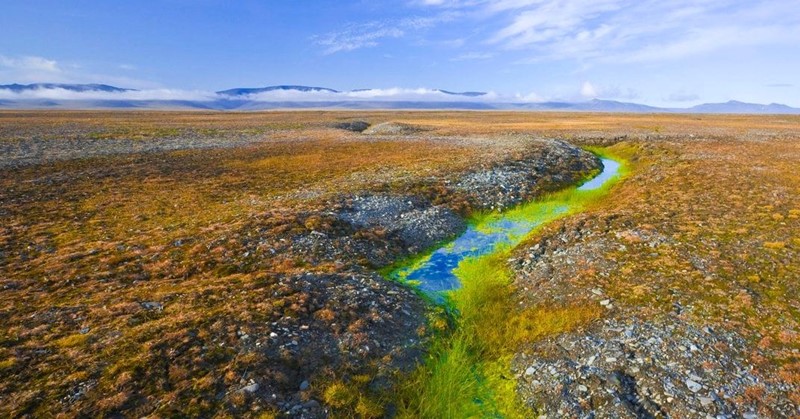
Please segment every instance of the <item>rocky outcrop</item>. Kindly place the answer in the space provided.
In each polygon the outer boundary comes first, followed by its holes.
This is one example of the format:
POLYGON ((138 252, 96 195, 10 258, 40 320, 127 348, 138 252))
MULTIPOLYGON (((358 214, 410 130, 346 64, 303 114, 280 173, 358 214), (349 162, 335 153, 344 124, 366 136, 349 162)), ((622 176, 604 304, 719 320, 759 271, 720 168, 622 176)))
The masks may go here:
POLYGON ((523 203, 542 193, 557 190, 578 182, 589 174, 601 170, 601 164, 598 158, 592 154, 563 141, 557 140, 537 140, 539 146, 531 148, 525 153, 515 159, 490 167, 479 168, 463 176, 453 187, 455 191, 465 194, 472 207, 482 210, 500 210, 523 203))
POLYGON ((387 235, 396 237, 411 252, 419 252, 460 232, 466 228, 466 222, 451 210, 443 206, 433 206, 426 202, 417 198, 386 195, 355 197, 347 207, 338 215, 340 220, 356 229, 382 229, 387 235))

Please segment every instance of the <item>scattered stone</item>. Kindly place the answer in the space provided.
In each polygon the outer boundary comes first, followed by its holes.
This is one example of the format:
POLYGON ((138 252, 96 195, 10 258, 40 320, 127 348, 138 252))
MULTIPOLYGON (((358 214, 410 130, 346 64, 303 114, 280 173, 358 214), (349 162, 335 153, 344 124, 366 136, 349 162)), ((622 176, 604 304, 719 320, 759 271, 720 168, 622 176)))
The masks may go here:
POLYGON ((141 305, 144 308, 148 310, 152 310, 161 311, 163 310, 163 304, 162 304, 158 302, 142 302, 141 305))
POLYGON ((585 332, 564 334, 537 343, 516 357, 512 364, 512 372, 517 376, 523 370, 525 378, 518 381, 519 393, 527 403, 549 413, 559 417, 704 417, 712 405, 716 416, 741 417, 745 412, 752 411, 753 406, 739 401, 747 389, 759 380, 745 366, 747 362, 746 339, 731 331, 708 334, 677 317, 670 316, 656 320, 643 321, 637 318, 602 320, 585 332), (692 357, 684 356, 693 345, 699 348, 705 346, 714 347, 725 345, 727 352, 697 350, 692 357), (712 394, 700 393, 704 389, 715 389, 715 393, 725 394, 726 398, 718 399, 712 394), (709 364, 720 365, 712 370, 703 367, 709 364), (695 371, 703 371, 701 378, 695 371))
POLYGON ((686 385, 691 391, 696 393, 702 389, 702 385, 688 378, 685 382, 686 385))

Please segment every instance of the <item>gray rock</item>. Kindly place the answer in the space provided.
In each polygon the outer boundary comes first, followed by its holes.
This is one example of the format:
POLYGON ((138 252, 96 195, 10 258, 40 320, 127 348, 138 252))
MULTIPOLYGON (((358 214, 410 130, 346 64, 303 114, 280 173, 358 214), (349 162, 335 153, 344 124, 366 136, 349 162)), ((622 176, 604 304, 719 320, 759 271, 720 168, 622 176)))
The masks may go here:
POLYGON ((140 303, 142 307, 148 310, 154 310, 159 311, 163 310, 163 304, 162 304, 158 302, 144 302, 140 303))
POLYGON ((307 409, 315 409, 320 407, 320 403, 317 401, 312 399, 308 401, 303 404, 303 407, 307 409))
POLYGON ((257 391, 259 388, 259 384, 257 383, 252 383, 247 386, 244 387, 240 390, 243 392, 249 393, 253 393, 257 391))
POLYGON ((688 378, 685 382, 686 385, 691 391, 696 393, 702 389, 702 385, 688 378))
POLYGON ((302 381, 299 387, 300 392, 301 391, 305 391, 309 389, 310 387, 309 381, 305 380, 303 381, 302 381))

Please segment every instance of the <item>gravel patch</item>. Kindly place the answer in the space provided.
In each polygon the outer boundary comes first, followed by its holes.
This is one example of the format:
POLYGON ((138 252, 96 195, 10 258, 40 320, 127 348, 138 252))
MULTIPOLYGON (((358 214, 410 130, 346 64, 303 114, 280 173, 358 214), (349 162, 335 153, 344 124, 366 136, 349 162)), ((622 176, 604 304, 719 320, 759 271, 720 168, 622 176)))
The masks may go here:
POLYGON ((345 208, 338 216, 340 220, 355 229, 373 229, 378 228, 386 231, 387 235, 392 236, 396 235, 403 245, 409 248, 410 253, 419 252, 457 234, 466 228, 466 222, 452 211, 442 206, 432 206, 427 202, 411 197, 383 195, 372 195, 355 197, 350 205, 345 208))
MULTIPOLYGON (((617 417, 650 418, 654 417, 707 418, 759 417, 756 404, 744 396, 748 389, 763 385, 763 381, 748 368, 745 339, 735 332, 718 330, 710 326, 697 327, 686 323, 677 316, 669 316, 646 322, 638 318, 605 320, 588 332, 567 334, 541 342, 516 357, 512 368, 518 379, 520 393, 526 402, 543 410, 547 417, 617 417)), ((779 412, 788 417, 798 412, 776 406, 779 412)), ((774 391, 781 391, 781 383, 770 383, 774 391)))
POLYGON ((486 210, 500 210, 520 204, 529 200, 540 193, 559 189, 575 183, 590 172, 600 170, 601 164, 598 158, 592 154, 563 141, 557 140, 537 140, 542 146, 538 147, 522 156, 499 165, 480 168, 467 174, 455 183, 453 190, 467 195, 470 202, 474 207, 486 210))

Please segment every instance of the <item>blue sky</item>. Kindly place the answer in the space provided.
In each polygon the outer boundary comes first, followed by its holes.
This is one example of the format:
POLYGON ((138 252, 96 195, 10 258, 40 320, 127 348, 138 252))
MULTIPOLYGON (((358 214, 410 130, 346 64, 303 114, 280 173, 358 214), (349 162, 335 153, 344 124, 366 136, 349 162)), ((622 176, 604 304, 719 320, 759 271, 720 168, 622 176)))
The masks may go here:
POLYGON ((137 1, 43 0, 9 0, 0 16, 0 83, 57 82, 101 82, 126 87, 166 91, 189 96, 235 87, 254 87, 278 84, 304 84, 344 90, 365 88, 392 89, 438 88, 456 91, 491 91, 498 97, 519 100, 584 100, 596 97, 665 106, 683 106, 734 99, 761 103, 778 102, 800 107, 800 6, 796 0, 759 1, 611 0, 399 0, 395 1, 187 0, 137 1))

